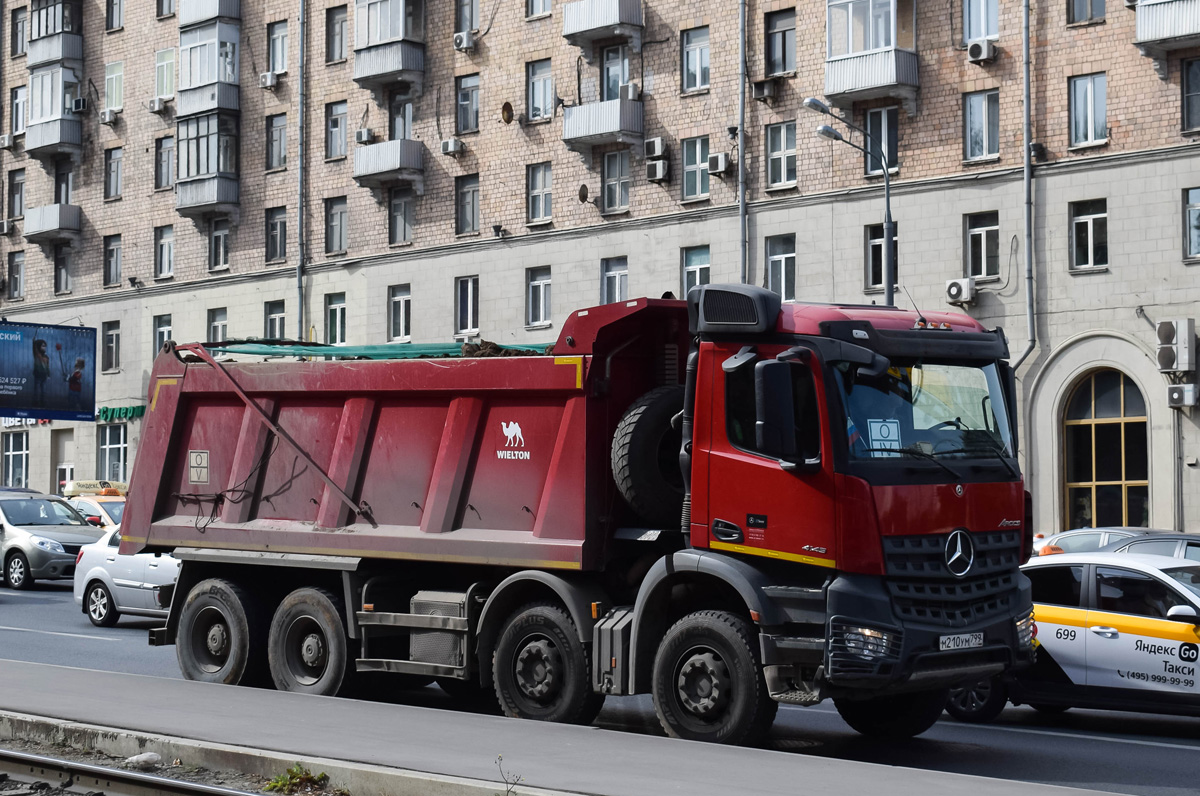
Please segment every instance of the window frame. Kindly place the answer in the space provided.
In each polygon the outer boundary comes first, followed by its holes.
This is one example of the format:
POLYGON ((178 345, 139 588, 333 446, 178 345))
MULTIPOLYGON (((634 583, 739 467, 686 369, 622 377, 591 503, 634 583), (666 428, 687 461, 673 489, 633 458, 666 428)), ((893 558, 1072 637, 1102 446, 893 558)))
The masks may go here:
POLYGON ((791 233, 766 237, 764 241, 767 283, 766 287, 779 294, 784 302, 796 302, 796 235, 791 233), (790 242, 790 250, 780 250, 772 253, 772 242, 785 243, 790 242))
POLYGON ((265 168, 269 171, 287 168, 287 112, 279 114, 271 114, 266 117, 266 164, 265 168))
POLYGON ((1070 271, 1091 271, 1109 267, 1108 246, 1108 221, 1107 198, 1103 199, 1074 201, 1069 204, 1070 234, 1069 243, 1070 271), (1081 265, 1078 261, 1077 228, 1080 223, 1085 223, 1088 230, 1088 262, 1081 265), (1096 221, 1103 219, 1104 225, 1104 237, 1105 259, 1103 263, 1096 262, 1096 221), (1099 201, 1105 202, 1103 213, 1080 213, 1080 206, 1090 204, 1099 201))
POLYGON ((709 139, 707 135, 694 137, 682 139, 681 143, 683 170, 683 176, 681 181, 682 201, 696 201, 710 198, 710 176, 708 171, 709 139), (689 180, 691 176, 695 178, 693 191, 689 192, 689 180))
POLYGON ((1181 129, 1186 132, 1200 130, 1200 58, 1182 60, 1181 67, 1181 129), (1196 122, 1190 126, 1188 122, 1189 118, 1194 118, 1196 122))
POLYGON ((103 474, 106 479, 112 480, 125 481, 128 468, 128 429, 126 423, 100 424, 97 429, 97 451, 98 457, 97 474, 103 474), (109 469, 115 462, 118 466, 118 470, 114 472, 109 469), (113 437, 113 430, 119 430, 115 441, 113 437))
POLYGON ((267 51, 268 70, 278 75, 286 74, 288 69, 288 19, 270 21, 267 25, 267 51))
POLYGON ((116 287, 122 284, 121 262, 122 258, 122 242, 120 233, 104 236, 102 240, 102 286, 107 287, 116 287))
POLYGON ((455 81, 456 93, 456 134, 461 135, 479 132, 479 103, 480 77, 479 73, 474 73, 457 77, 455 81))
POLYGON ((287 214, 285 206, 268 208, 264 209, 265 235, 265 242, 264 253, 267 262, 277 262, 286 261, 287 255, 287 214))
POLYGON ((600 304, 607 304, 616 303, 628 300, 628 284, 629 268, 627 255, 601 259, 601 291, 600 304))
POLYGON ((455 292, 455 337, 468 337, 478 335, 480 330, 479 295, 479 275, 456 277, 454 282, 455 292), (463 300, 464 286, 466 290, 466 301, 463 300), (465 307, 467 316, 462 315, 465 307))
POLYGON ((173 99, 175 92, 175 69, 177 56, 175 47, 155 51, 155 92, 157 99, 173 99), (169 54, 169 60, 163 58, 163 54, 169 54))
POLYGON ((176 181, 176 140, 173 134, 155 139, 155 190, 161 190, 173 187, 176 181))
POLYGON ((347 157, 348 149, 347 121, 348 117, 348 100, 339 100, 325 104, 325 160, 333 160, 347 157))
POLYGON ((66 295, 72 293, 72 280, 70 248, 64 244, 55 244, 53 251, 54 286, 55 296, 66 295))
POLYGON ((286 339, 286 301, 283 299, 264 301, 264 338, 269 339, 286 339))
POLYGON ((387 311, 388 333, 388 341, 398 343, 411 342, 411 284, 390 285, 388 289, 388 307, 387 311))
POLYGON ((545 328, 552 325, 552 269, 549 265, 526 268, 526 308, 525 319, 527 328, 545 328))
POLYGON ((10 57, 18 57, 26 54, 28 42, 29 26, 28 8, 24 6, 13 8, 10 13, 10 57))
POLYGON ((796 71, 796 11, 794 7, 765 14, 764 22, 764 70, 767 77, 792 74, 796 71), (785 25, 790 20, 790 26, 785 25))
POLYGON ((179 120, 176 127, 177 138, 176 143, 177 161, 176 180, 198 179, 221 175, 236 177, 238 173, 238 155, 240 140, 238 117, 223 112, 214 112, 179 120))
POLYGON ((154 350, 157 351, 161 350, 164 343, 172 339, 173 331, 173 323, 172 314, 168 313, 153 316, 152 323, 152 331, 154 342, 154 350))
POLYGON ((551 0, 527 0, 526 5, 526 19, 535 19, 552 14, 552 4, 551 0))
POLYGON ((630 174, 631 158, 629 149, 623 149, 604 153, 603 160, 603 195, 604 201, 603 212, 610 213, 627 212, 630 208, 630 198, 632 183, 630 174), (616 163, 615 176, 613 168, 612 163, 616 163))
POLYGON ((795 187, 798 183, 796 136, 796 121, 786 121, 766 126, 765 140, 767 151, 767 189, 795 187), (778 182, 772 179, 775 168, 783 179, 778 182), (773 137, 777 138, 780 148, 773 149, 773 137), (791 147, 787 148, 790 133, 791 147), (792 179, 786 179, 790 172, 792 179))
POLYGON ((868 109, 864 114, 864 128, 873 138, 864 138, 866 153, 864 153, 864 175, 869 176, 881 176, 883 172, 882 165, 885 161, 890 175, 899 172, 898 160, 899 108, 895 106, 868 109), (882 152, 876 150, 875 141, 881 141, 880 147, 882 152), (876 134, 875 126, 881 126, 882 134, 876 134), (873 162, 881 162, 880 167, 873 167, 873 162))
POLYGON ((123 111, 123 61, 105 63, 105 87, 104 108, 108 110, 123 111))
POLYGON ((999 0, 963 0, 963 43, 982 40, 997 40, 999 36, 999 0), (982 27, 975 25, 978 20, 982 27))
POLYGON ((978 213, 964 214, 964 224, 966 239, 964 249, 964 268, 966 276, 981 280, 999 279, 999 259, 1000 227, 998 211, 987 211, 978 213), (990 273, 992 257, 989 253, 989 240, 994 241, 995 261, 995 273, 990 273), (978 239, 981 262, 975 263, 976 239, 978 239))
POLYGON ((1105 0, 1067 0, 1067 25, 1087 25, 1102 22, 1106 19, 1107 10, 1105 0), (1078 6, 1082 4, 1086 6, 1086 15, 1082 18, 1077 17, 1078 6), (1099 14, 1095 13, 1097 4, 1100 6, 1099 14))
POLYGON ((624 44, 603 47, 600 61, 601 91, 601 101, 611 101, 618 100, 620 95, 620 87, 630 82, 630 67, 629 48, 624 44), (615 76, 615 86, 613 80, 615 76))
POLYGON ((348 249, 348 220, 349 210, 347 196, 331 197, 325 199, 325 255, 333 255, 344 254, 348 249))
POLYGON ((8 252, 7 263, 7 272, 8 276, 6 288, 6 295, 9 301, 24 300, 25 270, 25 250, 18 250, 8 252))
POLYGON ((552 195, 553 181, 553 170, 551 160, 527 165, 527 224, 545 224, 552 221, 553 201, 552 195))
POLYGON ((110 32, 123 29, 124 25, 124 0, 106 0, 105 26, 105 30, 110 32))
POLYGON ((988 89, 980 91, 963 94, 963 156, 965 160, 972 161, 991 160, 999 157, 999 89, 988 89), (982 113, 981 127, 982 131, 982 152, 973 152, 972 122, 977 113, 982 113))
POLYGON ((326 31, 326 52, 325 57, 326 63, 340 63, 346 61, 350 50, 348 5, 328 7, 325 15, 326 31))
POLYGON ((1068 116, 1069 148, 1081 148, 1104 145, 1108 142, 1107 109, 1107 72, 1096 72, 1082 75, 1075 75, 1068 78, 1069 85, 1068 98, 1068 116), (1077 139, 1076 134, 1077 119, 1076 112, 1077 97, 1080 86, 1086 86, 1087 130, 1087 138, 1077 139), (1103 117, 1104 135, 1100 137, 1096 136, 1098 117, 1103 117), (1097 85, 1103 83, 1103 102, 1097 102, 1097 85))
MULTIPOLYGON (((885 233, 883 224, 870 224, 865 226, 866 250, 866 256, 864 280, 864 292, 876 292, 884 290, 884 276, 885 264, 883 258, 883 250, 885 233), (876 260, 876 251, 878 251, 879 278, 877 282, 873 280, 876 260), (878 237, 873 233, 878 229, 878 237)), ((899 284, 898 274, 900 269, 899 246, 900 235, 898 223, 894 223, 895 235, 893 239, 894 261, 895 266, 894 281, 894 286, 899 284)))
POLYGON ((102 354, 101 358, 102 372, 106 373, 119 372, 121 365, 121 335, 120 320, 102 322, 101 329, 101 341, 102 354))
POLYGON ((162 225, 154 228, 154 279, 171 279, 174 275, 174 232, 173 225, 162 225))
POLYGON ((554 115, 555 96, 552 67, 552 63, 550 58, 526 62, 527 121, 548 120, 554 115), (540 68, 545 68, 545 73, 537 74, 540 68))
POLYGON ((207 321, 206 330, 207 342, 214 343, 223 342, 228 339, 228 307, 219 307, 207 309, 207 321))
POLYGON ((455 178, 455 235, 472 235, 479 234, 481 225, 480 196, 480 183, 478 173, 463 175, 455 178))
POLYGON ((25 198, 25 168, 11 169, 8 173, 8 206, 11 220, 23 218, 26 207, 25 198), (14 210, 18 209, 19 204, 20 214, 13 214, 14 210))
POLYGON ((389 192, 388 209, 388 225, 389 245, 394 246, 405 245, 411 243, 414 237, 414 224, 416 199, 412 191, 406 188, 394 188, 389 192))
POLYGON ((330 345, 342 346, 347 344, 347 310, 346 293, 343 291, 334 293, 325 293, 324 300, 325 342, 330 345))
POLYGON ((1200 186, 1183 190, 1183 206, 1184 260, 1200 260, 1200 186), (1191 229, 1195 230, 1194 236, 1188 234, 1191 229))
POLYGON ((11 131, 14 136, 23 135, 27 129, 28 107, 28 89, 26 85, 12 87, 10 94, 10 113, 11 131))
POLYGON ((30 452, 29 437, 29 432, 25 430, 2 433, 2 442, 3 470, 2 476, 3 484, 9 487, 27 488, 29 475, 29 456, 30 452), (17 477, 18 463, 20 472, 19 481, 17 477))
POLYGON ((710 69, 711 53, 710 48, 711 32, 709 26, 701 26, 681 31, 680 36, 681 56, 680 67, 681 93, 699 92, 710 88, 710 69), (699 37, 702 31, 702 40, 692 40, 693 36, 699 37), (694 73, 695 78, 694 85, 692 79, 694 73))
POLYGON ((103 199, 108 200, 120 199, 123 192, 123 147, 115 147, 104 150, 104 184, 103 199))
POLYGON ((232 225, 229 218, 216 217, 211 220, 208 231, 208 254, 207 259, 208 269, 210 273, 229 269, 231 260, 231 239, 232 225))
POLYGON ((695 281, 694 286, 710 284, 711 276, 711 250, 709 244, 694 246, 682 247, 680 251, 681 261, 681 278, 682 296, 686 297, 690 288, 689 286, 690 276, 694 275, 695 281), (689 263, 689 258, 693 255, 698 256, 703 254, 704 262, 689 263))

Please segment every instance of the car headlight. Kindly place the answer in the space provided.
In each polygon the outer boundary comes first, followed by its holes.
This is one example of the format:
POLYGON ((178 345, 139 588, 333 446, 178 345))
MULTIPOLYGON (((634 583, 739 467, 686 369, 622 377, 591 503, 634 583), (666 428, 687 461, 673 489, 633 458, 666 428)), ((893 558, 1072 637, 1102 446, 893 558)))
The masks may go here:
POLYGON ((869 660, 887 655, 891 641, 890 633, 871 628, 861 627, 848 628, 844 636, 844 642, 847 650, 869 660))
POLYGON ((38 536, 32 536, 31 540, 38 548, 55 553, 66 553, 61 544, 57 541, 38 536))

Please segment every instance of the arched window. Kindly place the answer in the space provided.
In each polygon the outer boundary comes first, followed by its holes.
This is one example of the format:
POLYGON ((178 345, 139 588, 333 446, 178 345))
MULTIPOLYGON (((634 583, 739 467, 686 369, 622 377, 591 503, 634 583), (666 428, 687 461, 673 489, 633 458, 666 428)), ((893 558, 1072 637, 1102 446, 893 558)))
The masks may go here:
POLYGON ((1146 527, 1148 523, 1148 439, 1145 401, 1137 386, 1121 372, 1109 369, 1092 372, 1077 385, 1068 402, 1063 429, 1065 448, 1065 505, 1067 528, 1118 526, 1146 527))

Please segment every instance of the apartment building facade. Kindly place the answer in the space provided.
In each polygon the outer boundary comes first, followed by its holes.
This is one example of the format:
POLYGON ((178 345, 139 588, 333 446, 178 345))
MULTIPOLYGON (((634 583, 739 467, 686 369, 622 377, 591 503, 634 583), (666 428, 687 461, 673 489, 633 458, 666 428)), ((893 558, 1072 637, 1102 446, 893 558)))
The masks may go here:
MULTIPOLYGON (((10 425, 0 438, 4 481, 50 490, 69 477, 125 478, 137 446, 153 357, 163 341, 268 336, 357 344, 483 339, 530 345, 549 343, 571 309, 638 296, 682 295, 696 282, 748 280, 800 301, 880 302, 883 295, 883 175, 891 175, 899 302, 945 310, 948 281, 972 278, 964 310, 989 326, 1003 325, 1017 356, 1026 344, 1025 221, 1021 3, 1010 0, 962 0, 937 6, 908 0, 747 0, 745 41, 739 41, 738 3, 634 0, 462 0, 439 8, 420 0, 307 0, 303 20, 299 0, 28 0, 4 5, 8 53, 1 59, 4 283, 0 311, 8 320, 88 325, 98 329, 97 424, 10 425), (842 122, 801 108, 814 95, 880 143, 872 145, 842 122), (818 124, 830 124, 867 152, 813 135, 818 124), (744 266, 738 193, 742 179, 746 198, 744 266)), ((1200 433, 1189 413, 1168 406, 1168 385, 1192 377, 1159 372, 1154 322, 1194 316, 1200 232, 1200 0, 1031 2, 1035 345, 1019 371, 1024 413, 1023 462, 1039 526, 1119 525, 1196 526, 1200 433)))

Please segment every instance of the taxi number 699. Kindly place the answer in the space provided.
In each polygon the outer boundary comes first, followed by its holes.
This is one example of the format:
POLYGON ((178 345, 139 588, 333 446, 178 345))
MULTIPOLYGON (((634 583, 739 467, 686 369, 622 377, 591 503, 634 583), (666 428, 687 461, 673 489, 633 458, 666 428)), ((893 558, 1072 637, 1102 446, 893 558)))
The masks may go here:
POLYGON ((1055 637, 1062 640, 1071 641, 1076 640, 1077 634, 1076 630, 1068 628, 1056 628, 1055 637))

